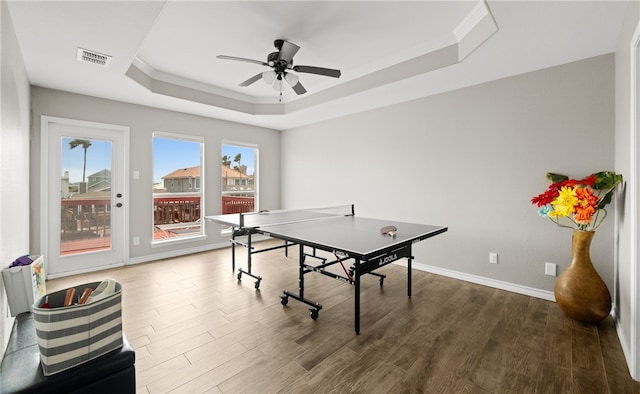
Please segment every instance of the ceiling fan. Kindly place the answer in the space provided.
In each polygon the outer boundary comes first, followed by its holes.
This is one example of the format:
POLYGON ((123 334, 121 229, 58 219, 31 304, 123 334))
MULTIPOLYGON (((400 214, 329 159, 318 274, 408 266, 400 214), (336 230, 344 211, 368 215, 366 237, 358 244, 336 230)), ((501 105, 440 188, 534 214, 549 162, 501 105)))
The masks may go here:
POLYGON ((223 55, 218 55, 217 58, 222 59, 248 62, 270 67, 272 69, 257 74, 238 85, 246 87, 261 79, 272 86, 282 94, 284 84, 283 79, 287 82, 298 95, 308 92, 299 81, 299 76, 290 72, 307 73, 338 78, 342 75, 340 70, 311 66, 298 65, 294 66, 293 59, 300 47, 282 39, 278 39, 274 41, 274 46, 278 51, 268 54, 266 62, 257 60, 223 55))

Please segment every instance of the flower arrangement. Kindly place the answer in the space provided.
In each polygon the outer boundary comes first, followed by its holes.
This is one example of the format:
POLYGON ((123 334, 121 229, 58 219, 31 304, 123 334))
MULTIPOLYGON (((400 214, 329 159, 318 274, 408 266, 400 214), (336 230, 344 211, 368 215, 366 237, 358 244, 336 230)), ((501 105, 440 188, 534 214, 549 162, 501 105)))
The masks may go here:
POLYGON ((538 207, 538 214, 542 217, 547 217, 559 226, 584 231, 593 231, 603 222, 607 213, 604 207, 611 202, 614 190, 622 181, 622 175, 607 171, 602 171, 590 175, 581 180, 571 179, 563 174, 547 173, 547 177, 552 183, 545 192, 532 198, 531 202, 538 207))

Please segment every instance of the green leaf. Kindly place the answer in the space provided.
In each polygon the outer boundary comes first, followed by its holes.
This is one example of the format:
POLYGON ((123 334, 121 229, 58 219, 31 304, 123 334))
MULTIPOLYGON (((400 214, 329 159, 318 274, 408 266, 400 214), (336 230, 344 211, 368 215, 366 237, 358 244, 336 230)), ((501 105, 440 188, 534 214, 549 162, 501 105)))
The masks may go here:
POLYGON ((606 190, 605 194, 601 199, 597 206, 597 209, 602 209, 608 204, 612 201, 613 194, 615 189, 618 185, 622 183, 623 179, 622 174, 615 174, 614 172, 606 171, 595 173, 596 177, 596 182, 594 185, 594 189, 601 190, 606 190))
POLYGON ((605 194, 601 199, 596 208, 599 209, 603 209, 606 205, 610 203, 612 199, 613 193, 614 190, 611 190, 605 194))
POLYGON ((565 175, 548 172, 547 175, 546 175, 549 180, 553 183, 561 182, 569 179, 569 177, 565 175))
POLYGON ((596 182, 594 188, 598 190, 603 190, 612 189, 622 182, 622 175, 612 172, 608 171, 602 171, 594 174, 596 177, 596 182))

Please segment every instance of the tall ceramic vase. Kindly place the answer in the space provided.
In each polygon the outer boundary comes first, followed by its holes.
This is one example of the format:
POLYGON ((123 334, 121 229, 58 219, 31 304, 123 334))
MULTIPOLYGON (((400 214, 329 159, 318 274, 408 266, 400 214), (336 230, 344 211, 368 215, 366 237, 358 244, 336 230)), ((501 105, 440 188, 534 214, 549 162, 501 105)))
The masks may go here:
POLYGON ((562 311, 571 318, 584 323, 595 323, 601 321, 609 315, 611 308, 611 298, 608 288, 593 266, 590 256, 590 247, 595 231, 581 231, 577 230, 573 232, 572 243, 572 261, 569 267, 558 277, 554 290, 556 301, 562 311))

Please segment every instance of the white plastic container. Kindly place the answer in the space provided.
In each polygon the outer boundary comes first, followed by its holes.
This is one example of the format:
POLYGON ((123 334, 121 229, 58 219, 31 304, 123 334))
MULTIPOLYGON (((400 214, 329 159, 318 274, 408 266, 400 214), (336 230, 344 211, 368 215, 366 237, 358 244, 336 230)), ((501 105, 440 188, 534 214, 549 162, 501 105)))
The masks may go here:
POLYGON ((33 255, 28 257, 33 260, 32 264, 2 269, 2 275, 4 286, 7 296, 11 316, 16 316, 21 313, 27 312, 31 312, 34 301, 46 294, 46 285, 45 281, 46 277, 44 259, 43 255, 33 255))

